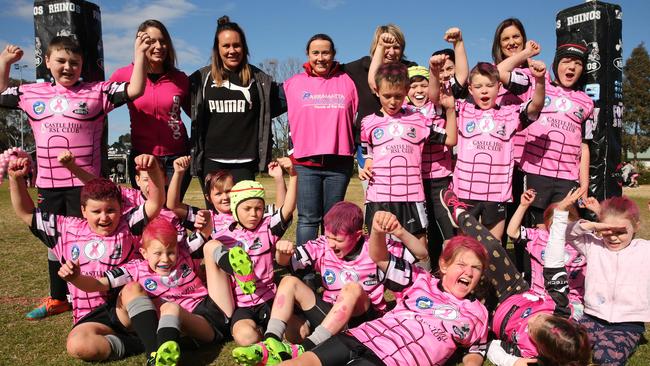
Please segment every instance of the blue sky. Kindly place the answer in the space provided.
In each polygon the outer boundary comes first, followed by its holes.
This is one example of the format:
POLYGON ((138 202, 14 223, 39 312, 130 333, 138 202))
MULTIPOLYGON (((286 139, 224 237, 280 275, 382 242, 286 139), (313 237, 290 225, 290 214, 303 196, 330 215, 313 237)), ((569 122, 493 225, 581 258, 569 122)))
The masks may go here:
MULTIPOLYGON (((407 39, 406 54, 410 60, 424 64, 433 50, 448 47, 441 37, 447 28, 457 26, 461 28, 468 52, 470 66, 477 61, 491 61, 490 51, 494 30, 501 20, 508 17, 518 17, 524 24, 529 38, 538 41, 542 47, 541 59, 550 64, 553 58, 555 43, 555 15, 561 10, 581 3, 581 1, 437 1, 285 0, 214 1, 202 0, 155 0, 149 1, 95 0, 102 10, 104 53, 107 77, 118 67, 128 64, 132 58, 132 43, 137 25, 145 19, 152 18, 161 20, 170 30, 179 57, 179 68, 189 74, 209 61, 217 18, 225 14, 242 26, 246 33, 251 53, 251 61, 256 64, 266 59, 286 60, 290 58, 305 60, 305 42, 314 33, 327 33, 334 39, 338 53, 336 58, 343 62, 354 60, 367 54, 375 26, 394 22, 402 28, 407 39)), ((0 48, 9 43, 17 43, 27 52, 21 63, 30 65, 23 70, 23 78, 34 79, 33 56, 34 50, 33 1, 21 0, 0 0, 0 48)), ((622 0, 617 2, 623 9, 623 55, 626 60, 632 49, 640 43, 650 41, 650 2, 643 0, 622 0)), ((129 131, 128 111, 123 107, 109 114, 110 132, 109 141, 114 141, 120 135, 129 131)), ((12 70, 12 77, 18 78, 17 72, 12 70)))

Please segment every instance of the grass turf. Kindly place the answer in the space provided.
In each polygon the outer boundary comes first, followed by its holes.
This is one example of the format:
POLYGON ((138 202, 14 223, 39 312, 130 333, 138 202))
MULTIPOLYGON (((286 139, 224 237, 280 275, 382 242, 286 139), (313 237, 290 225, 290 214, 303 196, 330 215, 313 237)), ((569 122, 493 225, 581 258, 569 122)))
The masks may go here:
MULTIPOLYGON (((65 352, 65 341, 72 324, 70 313, 38 321, 27 321, 24 316, 49 290, 46 261, 46 247, 32 235, 27 228, 15 215, 11 207, 7 183, 0 185, 0 247, 3 253, 0 257, 0 321, 3 328, 0 332, 0 365, 41 365, 45 363, 56 365, 80 365, 85 363, 71 358, 65 352)), ((229 342, 219 347, 205 348, 184 353, 181 362, 186 365, 234 365, 230 354, 235 343, 229 342)), ((625 192, 638 203, 642 213, 642 222, 650 222, 650 213, 646 205, 650 197, 650 186, 639 187, 625 192)), ((629 365, 650 365, 650 347, 644 343, 629 361, 629 365)), ((353 177, 347 192, 347 199, 361 205, 363 201, 363 194, 359 182, 353 177)), ((193 205, 201 206, 203 202, 198 182, 194 180, 184 200, 193 205)), ((138 355, 121 361, 106 363, 112 365, 141 365, 145 363, 144 355, 138 355)), ((267 200, 273 203, 275 195, 273 182, 267 178, 259 178, 267 190, 267 200)), ((639 237, 650 238, 650 225, 641 225, 639 237)), ((295 239, 295 220, 284 238, 291 240, 295 239)), ((646 331, 646 338, 650 339, 650 332, 646 331)), ((36 191, 30 190, 34 197, 36 191)))

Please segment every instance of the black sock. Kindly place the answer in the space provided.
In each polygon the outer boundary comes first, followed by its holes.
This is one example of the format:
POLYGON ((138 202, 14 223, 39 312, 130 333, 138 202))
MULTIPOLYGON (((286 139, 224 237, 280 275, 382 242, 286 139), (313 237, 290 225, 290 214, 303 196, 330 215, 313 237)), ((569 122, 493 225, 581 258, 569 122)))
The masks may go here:
POLYGON ((133 328, 144 346, 146 355, 149 356, 151 353, 156 351, 158 347, 156 336, 156 330, 158 326, 158 317, 157 313, 148 297, 142 296, 134 299, 127 305, 127 309, 133 328))
POLYGON ((165 327, 163 328, 159 328, 157 334, 157 339, 158 345, 162 345, 164 343, 168 341, 174 341, 178 342, 178 341, 180 337, 180 333, 179 329, 172 327, 165 327))
POLYGON ((309 351, 315 347, 316 346, 309 338, 305 338, 301 344, 302 345, 305 352, 309 351))
POLYGON ((61 263, 56 260, 48 260, 48 270, 50 282, 50 294, 52 298, 58 300, 63 301, 67 301, 68 290, 66 281, 61 278, 58 274, 58 272, 61 267, 61 263))
POLYGON ((223 253, 219 258, 217 262, 217 265, 225 272, 231 275, 234 275, 234 271, 230 263, 228 254, 229 250, 223 248, 223 253))

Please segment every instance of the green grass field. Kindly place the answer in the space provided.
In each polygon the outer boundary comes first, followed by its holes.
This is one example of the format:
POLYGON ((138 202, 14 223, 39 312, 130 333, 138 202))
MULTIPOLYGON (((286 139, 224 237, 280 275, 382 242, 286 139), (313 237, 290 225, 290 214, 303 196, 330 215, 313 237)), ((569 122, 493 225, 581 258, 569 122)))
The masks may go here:
MULTIPOLYGON (((7 183, 0 186, 0 248, 2 252, 0 259, 0 323, 0 365, 79 365, 85 363, 70 358, 65 351, 65 339, 72 325, 70 313, 36 322, 26 321, 24 316, 49 290, 46 261, 46 247, 33 237, 26 226, 16 218, 11 207, 7 183)), ((230 353, 235 344, 229 342, 221 347, 196 351, 185 352, 182 360, 184 365, 233 365, 230 353)), ((646 205, 650 197, 650 187, 646 186, 625 192, 636 200, 642 210, 642 222, 650 224, 650 213, 646 205)), ((642 345, 631 359, 629 365, 650 365, 650 346, 642 345)), ((347 192, 347 199, 359 204, 363 203, 363 194, 359 183, 354 177, 347 192)), ((204 203, 196 179, 186 195, 186 202, 199 206, 204 203)), ((113 365, 144 365, 144 356, 140 355, 109 364, 113 365)), ((273 184, 270 179, 260 178, 267 189, 269 202, 274 200, 273 184)), ((640 237, 650 238, 650 225, 641 225, 640 237)), ((284 237, 293 241, 295 235, 295 222, 284 237)), ((650 339, 650 332, 646 332, 646 338, 650 339)))

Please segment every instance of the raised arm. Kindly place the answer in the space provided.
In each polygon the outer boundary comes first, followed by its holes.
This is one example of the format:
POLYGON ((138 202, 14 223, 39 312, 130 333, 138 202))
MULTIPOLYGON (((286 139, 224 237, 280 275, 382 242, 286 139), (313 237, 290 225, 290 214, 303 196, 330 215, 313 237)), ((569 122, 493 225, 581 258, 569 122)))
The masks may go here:
POLYGON ((520 230, 522 221, 527 210, 534 200, 537 193, 532 189, 527 189, 521 196, 520 203, 516 210, 513 214, 507 227, 507 234, 511 239, 515 240, 520 238, 520 230))
POLYGON ((372 229, 369 238, 369 254, 371 258, 376 264, 381 271, 386 272, 389 264, 390 257, 386 243, 386 234, 396 229, 396 225, 400 225, 398 221, 394 219, 394 214, 392 218, 388 212, 381 211, 377 211, 372 220, 372 229))
POLYGON ((5 91, 9 85, 9 77, 11 65, 18 61, 22 58, 24 52, 21 48, 15 45, 9 44, 4 49, 0 55, 0 93, 5 91))
POLYGON ((533 77, 536 79, 535 87, 533 95, 527 109, 528 119, 533 121, 537 119, 544 105, 545 95, 545 78, 546 66, 542 61, 529 59, 529 68, 533 77))
POLYGON ((105 277, 97 278, 91 276, 80 274, 79 260, 67 260, 61 267, 58 272, 59 276, 66 281, 71 283, 76 287, 85 292, 101 292, 108 291, 110 288, 109 280, 105 277))
POLYGON ((271 161, 268 165, 268 173, 273 179, 275 184, 276 190, 276 194, 275 207, 281 207, 286 199, 287 188, 284 180, 282 168, 277 161, 271 161))
POLYGON ((279 240, 276 244, 275 258, 278 265, 285 267, 290 264, 291 258, 295 252, 295 244, 288 240, 279 240))
POLYGON ((59 154, 57 158, 58 162, 67 169, 80 180, 84 184, 98 177, 97 176, 80 167, 76 164, 75 157, 70 150, 62 150, 59 154))
POLYGON ((167 208, 173 211, 177 217, 183 220, 187 217, 188 210, 188 206, 182 203, 180 198, 181 192, 181 188, 183 177, 191 162, 191 156, 184 156, 176 159, 173 161, 174 172, 168 186, 166 204, 167 208))
POLYGON ((146 68, 146 51, 151 47, 151 41, 149 35, 145 32, 138 32, 135 40, 134 49, 134 65, 133 70, 127 89, 127 95, 130 100, 134 100, 144 94, 147 73, 146 68))
POLYGON ((34 208, 35 208, 33 201, 27 190, 25 179, 29 172, 30 168, 29 158, 18 158, 9 162, 7 170, 8 170, 10 189, 10 193, 12 206, 17 215, 23 222, 29 226, 33 225, 32 224, 34 208))
POLYGON ((588 196, 589 181, 590 153, 589 149, 588 144, 583 142, 581 145, 581 155, 579 167, 579 180, 581 197, 584 201, 588 196))
POLYGON ((468 61, 461 30, 458 28, 454 27, 447 30, 444 37, 445 41, 453 44, 455 59, 455 77, 460 86, 464 86, 467 82, 469 73, 469 68, 468 61))
POLYGON ((385 48, 390 46, 397 42, 396 41, 395 37, 389 33, 382 33, 375 49, 369 69, 368 76, 368 84, 372 92, 375 93, 377 92, 377 86, 375 81, 375 77, 379 68, 383 63, 385 48))
POLYGON ((458 134, 457 127, 457 119, 455 107, 455 100, 453 96, 450 88, 443 87, 443 90, 440 95, 440 105, 444 108, 445 112, 446 122, 445 126, 446 138, 444 144, 450 147, 457 145, 457 138, 458 134))
POLYGON ((526 43, 526 47, 522 51, 511 56, 507 58, 497 65, 500 80, 504 86, 508 85, 510 81, 510 75, 512 71, 516 68, 520 66, 530 58, 534 57, 541 52, 541 48, 537 42, 530 40, 526 43))
POLYGON ((281 207, 281 213, 283 219, 287 220, 291 218, 296 207, 298 178, 297 174, 289 157, 284 157, 277 160, 280 166, 288 172, 289 176, 289 183, 285 199, 281 207))
POLYGON ((446 60, 446 55, 435 55, 430 57, 429 62, 429 82, 427 91, 429 99, 434 105, 438 105, 440 102, 440 80, 439 76, 442 69, 446 60))
MULTIPOLYGON (((378 211, 373 219, 373 225, 376 218, 381 227, 385 227, 387 232, 397 237, 419 262, 424 262, 429 260, 429 254, 425 243, 403 228, 396 216, 390 212, 378 211)), ((374 225, 373 230, 374 232, 374 225)))
POLYGON ((136 169, 143 171, 147 171, 150 179, 150 183, 148 187, 148 198, 145 203, 145 212, 149 220, 157 217, 161 209, 165 203, 165 197, 163 173, 159 165, 157 160, 153 155, 143 154, 135 157, 134 161, 136 169))

